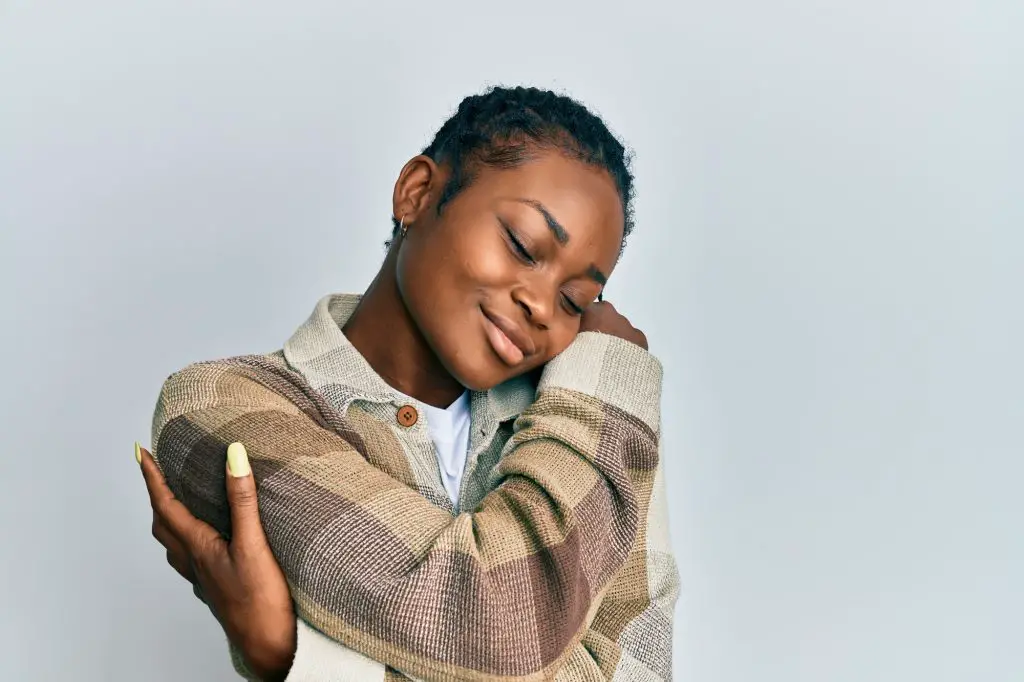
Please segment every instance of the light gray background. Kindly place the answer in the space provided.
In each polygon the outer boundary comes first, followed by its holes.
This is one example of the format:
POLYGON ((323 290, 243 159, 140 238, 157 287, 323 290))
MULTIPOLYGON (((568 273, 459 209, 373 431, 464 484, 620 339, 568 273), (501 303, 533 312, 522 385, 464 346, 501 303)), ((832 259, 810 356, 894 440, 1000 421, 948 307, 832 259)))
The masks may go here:
POLYGON ((638 228, 608 293, 649 337, 668 370, 663 407, 673 535, 683 578, 675 651, 677 679, 700 682, 1024 680, 1024 544, 1021 533, 1024 316, 1021 301, 1024 3, 908 0, 661 3, 456 2, 356 7, 337 2, 167 1, 0 2, 0 225, 2 229, 2 400, 0 676, 3 680, 231 680, 222 634, 149 537, 150 514, 130 443, 148 440, 153 401, 164 376, 194 359, 276 349, 327 291, 361 291, 382 259, 393 180, 462 98, 490 83, 531 83, 567 89, 599 111, 637 151, 638 228))

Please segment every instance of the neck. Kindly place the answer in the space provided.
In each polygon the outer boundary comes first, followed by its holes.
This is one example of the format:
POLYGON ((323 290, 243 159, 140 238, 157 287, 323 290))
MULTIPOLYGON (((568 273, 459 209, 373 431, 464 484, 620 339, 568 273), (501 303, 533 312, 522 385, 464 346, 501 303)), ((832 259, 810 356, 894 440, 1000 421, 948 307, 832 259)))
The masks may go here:
POLYGON ((444 408, 449 406, 466 390, 443 366, 425 339, 406 308, 397 286, 395 249, 391 249, 380 271, 368 287, 355 310, 342 329, 344 334, 375 371, 392 387, 426 404, 444 408))

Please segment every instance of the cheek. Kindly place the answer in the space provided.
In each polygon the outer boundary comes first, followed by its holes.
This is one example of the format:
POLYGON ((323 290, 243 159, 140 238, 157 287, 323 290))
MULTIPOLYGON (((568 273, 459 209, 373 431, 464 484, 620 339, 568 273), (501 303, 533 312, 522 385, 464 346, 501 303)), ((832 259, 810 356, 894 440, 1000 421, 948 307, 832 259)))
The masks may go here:
POLYGON ((510 274, 509 256, 500 244, 496 246, 484 237, 460 243, 457 249, 451 256, 458 259, 455 270, 471 283, 482 284, 491 284, 503 282, 509 278, 510 274))
POLYGON ((578 335, 579 323, 570 321, 568 324, 559 326, 559 328, 551 330, 549 338, 549 344, 544 362, 548 362, 554 357, 564 351, 578 335))

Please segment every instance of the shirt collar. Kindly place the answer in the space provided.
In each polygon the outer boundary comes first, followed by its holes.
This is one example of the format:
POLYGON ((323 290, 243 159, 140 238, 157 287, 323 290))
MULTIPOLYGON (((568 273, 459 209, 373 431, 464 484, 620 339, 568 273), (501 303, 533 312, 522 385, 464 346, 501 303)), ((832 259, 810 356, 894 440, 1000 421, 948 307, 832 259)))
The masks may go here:
MULTIPOLYGON (((328 385, 345 387, 358 397, 375 402, 403 402, 402 394, 386 383, 374 370, 342 332, 342 327, 353 313, 361 298, 355 294, 330 294, 321 298, 308 318, 284 344, 284 355, 289 364, 303 375, 316 391, 328 385)), ((483 417, 498 423, 514 418, 534 401, 536 386, 528 376, 520 376, 509 380, 487 391, 472 391, 471 396, 474 418, 483 417)))

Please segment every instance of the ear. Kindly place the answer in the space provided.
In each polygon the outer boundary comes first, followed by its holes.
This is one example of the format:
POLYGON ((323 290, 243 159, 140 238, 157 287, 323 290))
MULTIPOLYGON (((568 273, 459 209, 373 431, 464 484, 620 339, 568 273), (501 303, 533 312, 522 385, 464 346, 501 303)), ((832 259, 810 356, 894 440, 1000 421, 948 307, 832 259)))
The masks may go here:
POLYGON ((393 214, 397 220, 404 216, 406 226, 412 223, 435 205, 443 188, 444 174, 440 166, 432 159, 424 155, 418 155, 407 162, 402 169, 394 187, 393 196, 393 214))

